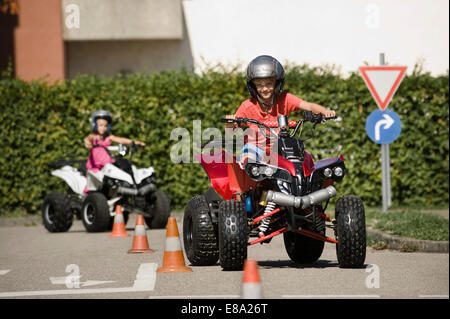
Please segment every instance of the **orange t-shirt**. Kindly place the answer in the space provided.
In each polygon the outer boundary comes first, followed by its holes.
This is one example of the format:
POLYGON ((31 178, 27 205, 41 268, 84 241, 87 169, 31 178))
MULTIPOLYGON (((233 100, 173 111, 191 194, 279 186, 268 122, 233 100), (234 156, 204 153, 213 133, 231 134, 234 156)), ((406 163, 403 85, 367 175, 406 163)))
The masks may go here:
MULTIPOLYGON (((278 121, 277 117, 280 115, 285 115, 289 116, 291 112, 299 110, 302 99, 299 98, 289 93, 283 92, 278 95, 272 108, 270 113, 266 113, 262 111, 256 98, 246 99, 241 105, 235 113, 235 117, 249 118, 254 119, 260 122, 271 121, 278 121)), ((250 130, 246 131, 246 136, 248 136, 246 143, 250 143, 269 151, 274 141, 267 141, 256 125, 250 124, 250 130)))

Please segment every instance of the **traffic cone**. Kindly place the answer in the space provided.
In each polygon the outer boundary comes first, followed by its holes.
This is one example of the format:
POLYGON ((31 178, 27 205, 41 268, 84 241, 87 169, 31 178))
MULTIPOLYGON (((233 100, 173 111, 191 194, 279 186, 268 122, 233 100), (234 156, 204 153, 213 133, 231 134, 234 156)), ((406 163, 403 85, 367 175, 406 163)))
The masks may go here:
POLYGON ((117 204, 116 209, 116 213, 114 218, 114 222, 112 232, 109 236, 110 238, 115 237, 126 237, 131 236, 127 233, 126 233, 124 220, 122 210, 122 206, 117 204))
POLYGON ((163 258, 163 263, 162 267, 158 268, 156 272, 192 272, 191 268, 186 266, 179 236, 178 227, 177 228, 176 218, 170 216, 167 223, 166 231, 166 235, 165 250, 163 258))
POLYGON ((256 260, 250 260, 246 259, 244 264, 243 279, 241 290, 241 299, 258 299, 262 298, 262 288, 259 274, 258 269, 258 265, 256 260))
POLYGON ((137 216, 135 229, 135 233, 133 238, 132 247, 128 252, 129 253, 150 253, 155 251, 151 249, 150 250, 149 246, 145 228, 143 215, 139 214, 137 216))

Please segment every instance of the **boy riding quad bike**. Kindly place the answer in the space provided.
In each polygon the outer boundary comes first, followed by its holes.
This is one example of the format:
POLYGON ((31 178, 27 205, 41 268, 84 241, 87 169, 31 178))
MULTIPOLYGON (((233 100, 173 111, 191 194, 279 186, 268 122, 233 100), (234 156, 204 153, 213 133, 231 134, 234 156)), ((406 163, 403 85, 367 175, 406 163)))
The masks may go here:
MULTIPOLYGON (((218 260, 224 270, 242 270, 248 246, 258 243, 269 243, 274 236, 283 234, 286 251, 292 260, 299 263, 313 263, 321 257, 325 242, 336 244, 337 257, 340 267, 346 268, 361 267, 365 262, 366 246, 365 213, 362 200, 354 196, 344 196, 338 199, 335 206, 335 217, 333 221, 325 212, 330 199, 336 196, 336 190, 333 185, 343 179, 346 173, 343 155, 314 162, 311 154, 304 150, 304 139, 300 139, 304 121, 314 123, 313 132, 316 125, 330 118, 307 111, 304 119, 297 122, 291 121, 284 115, 278 117, 278 123, 273 121, 264 123, 248 118, 221 119, 227 123, 234 123, 239 126, 250 125, 257 125, 261 133, 268 139, 276 139, 278 150, 275 163, 258 161, 247 162, 243 170, 232 155, 222 150, 209 154, 202 154, 200 161, 212 184, 205 194, 194 197, 188 202, 185 209, 183 229, 184 245, 187 257, 193 265, 214 265, 218 260), (335 238, 326 237, 326 228, 334 229, 335 238), (300 128, 299 138, 294 138, 300 128)), ((227 140, 218 141, 223 149, 227 140)))
POLYGON ((128 219, 128 214, 133 212, 142 214, 146 223, 149 228, 165 228, 170 212, 170 206, 168 198, 163 191, 157 189, 155 173, 153 167, 137 169, 131 162, 133 154, 141 145, 131 143, 129 160, 124 158, 128 151, 127 146, 121 144, 107 147, 108 152, 119 152, 115 157, 115 162, 106 164, 102 169, 97 172, 86 170, 86 160, 56 161, 49 164, 53 168, 57 168, 51 174, 64 180, 69 187, 66 193, 54 192, 44 198, 42 209, 43 224, 49 232, 64 232, 69 230, 72 225, 74 215, 83 222, 85 229, 89 232, 101 232, 111 229, 115 214, 115 206, 122 205, 125 221, 128 219))

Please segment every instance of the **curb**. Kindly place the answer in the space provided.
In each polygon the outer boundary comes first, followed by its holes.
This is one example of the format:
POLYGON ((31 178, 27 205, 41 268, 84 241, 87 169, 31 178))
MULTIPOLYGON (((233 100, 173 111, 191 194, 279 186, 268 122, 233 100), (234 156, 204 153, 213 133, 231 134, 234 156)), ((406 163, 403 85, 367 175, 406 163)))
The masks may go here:
POLYGON ((368 235, 374 237, 378 240, 382 240, 387 244, 387 248, 395 250, 414 252, 424 252, 445 253, 449 253, 449 241, 436 241, 415 239, 411 238, 403 237, 387 234, 377 230, 367 227, 366 231, 368 235))

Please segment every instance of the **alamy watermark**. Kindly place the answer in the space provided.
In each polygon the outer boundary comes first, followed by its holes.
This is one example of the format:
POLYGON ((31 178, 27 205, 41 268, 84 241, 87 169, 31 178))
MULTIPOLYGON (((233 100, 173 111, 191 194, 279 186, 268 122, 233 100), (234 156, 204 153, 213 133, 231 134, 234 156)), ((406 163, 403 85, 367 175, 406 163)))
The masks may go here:
POLYGON ((376 29, 380 28, 381 24, 381 18, 380 9, 379 5, 372 3, 370 3, 366 5, 365 9, 366 13, 365 22, 366 27, 370 29, 376 29))
POLYGON ((78 5, 73 3, 67 5, 64 10, 66 14, 64 22, 65 22, 65 26, 69 29, 79 29, 80 27, 80 9, 78 5))
POLYGON ((366 277, 365 283, 366 287, 370 289, 376 288, 380 288, 380 269, 378 265, 373 264, 369 264, 364 271, 370 274, 366 277))
POLYGON ((65 271, 70 274, 65 278, 65 284, 67 288, 80 288, 80 269, 78 265, 74 264, 69 264, 68 266, 67 264, 65 271))

